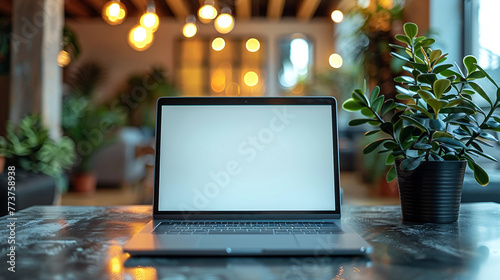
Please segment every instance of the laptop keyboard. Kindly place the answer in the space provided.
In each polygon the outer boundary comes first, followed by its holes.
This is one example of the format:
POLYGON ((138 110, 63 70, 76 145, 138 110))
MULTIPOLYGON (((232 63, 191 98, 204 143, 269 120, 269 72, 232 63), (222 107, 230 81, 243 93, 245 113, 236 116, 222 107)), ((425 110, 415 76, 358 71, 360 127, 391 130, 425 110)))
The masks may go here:
POLYGON ((341 233, 343 232, 336 224, 327 222, 225 222, 218 221, 208 222, 162 222, 154 229, 154 233, 159 234, 177 234, 181 235, 200 234, 258 234, 320 234, 341 233))

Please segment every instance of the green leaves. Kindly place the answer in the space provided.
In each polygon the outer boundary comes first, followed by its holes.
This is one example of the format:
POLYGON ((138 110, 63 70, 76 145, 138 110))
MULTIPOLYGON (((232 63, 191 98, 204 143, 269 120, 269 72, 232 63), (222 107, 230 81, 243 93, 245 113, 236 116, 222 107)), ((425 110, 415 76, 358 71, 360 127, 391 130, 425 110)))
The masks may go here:
POLYGON ((355 89, 352 94, 352 98, 357 102, 360 104, 365 105, 363 106, 368 106, 368 101, 363 91, 359 89, 355 89))
POLYGON ((441 100, 431 99, 426 102, 432 107, 434 111, 435 117, 437 120, 437 117, 441 109, 445 107, 448 103, 447 101, 441 100))
POLYGON ((439 50, 433 50, 430 55, 429 58, 431 62, 433 62, 441 58, 442 52, 442 51, 438 49, 439 50))
POLYGON ((350 126, 356 126, 360 125, 373 121, 373 119, 353 119, 355 120, 351 120, 348 124, 350 126))
POLYGON ((347 111, 352 111, 350 112, 358 111, 364 108, 365 108, 365 106, 360 104, 357 102, 352 98, 349 99, 348 99, 342 104, 342 108, 347 111))
POLYGON ((429 130, 422 124, 412 117, 403 115, 401 118, 407 121, 419 129, 424 132, 428 132, 429 130))
POLYGON ((391 140, 387 138, 383 138, 385 139, 380 139, 373 142, 367 145, 363 150, 363 154, 367 154, 372 152, 376 149, 382 144, 385 142, 391 140))
POLYGON ((445 79, 438 79, 440 80, 436 80, 433 85, 434 93, 437 99, 441 99, 442 96, 445 91, 450 87, 451 83, 449 80, 445 79))
POLYGON ((479 71, 483 72, 487 79, 491 81, 489 82, 493 82, 491 83, 497 88, 499 88, 497 84, 485 70, 478 65, 476 63, 475 65, 479 70, 479 71))
POLYGON ((418 31, 418 27, 415 23, 407 22, 409 23, 405 23, 403 27, 405 33, 408 37, 413 38, 417 35, 418 31))
POLYGON ((474 72, 477 68, 476 65, 477 61, 475 57, 471 55, 470 55, 463 57, 463 63, 465 66, 467 70, 468 74, 470 74, 474 72))
POLYGON ((416 169, 420 164, 423 159, 423 157, 409 157, 401 162, 401 164, 400 168, 403 170, 408 171, 416 169))
POLYGON ((432 145, 431 145, 424 143, 415 143, 413 146, 414 149, 421 150, 428 150, 432 148, 432 145))
MULTIPOLYGON (((370 95, 370 99, 369 100, 372 105, 379 96, 380 92, 380 87, 377 86, 373 88, 370 95)), ((382 99, 383 101, 383 98, 382 99)))
POLYGON ((446 129, 446 124, 440 119, 432 119, 430 120, 429 121, 429 125, 432 130, 437 131, 442 131, 446 129))
POLYGON ((491 105, 494 105, 489 97, 479 85, 473 82, 469 82, 469 85, 484 99, 491 105))
POLYGON ((406 44, 411 45, 411 39, 408 37, 404 35, 398 34, 399 35, 395 35, 395 39, 401 42, 406 44))
POLYGON ((433 69, 433 73, 440 74, 440 73, 445 76, 448 76, 454 75, 452 71, 451 74, 452 75, 445 75, 451 73, 445 73, 444 71, 454 66, 451 64, 443 64, 438 66, 437 66, 433 69))
POLYGON ((473 170, 475 179, 481 186, 485 186, 488 185, 489 181, 489 177, 485 170, 483 169, 476 163, 473 160, 469 159, 468 160, 468 165, 471 170, 473 170))
POLYGON ((433 85, 437 78, 436 74, 432 73, 426 73, 419 75, 417 79, 420 82, 425 83, 431 85, 433 85))
POLYGON ((455 147, 462 148, 466 148, 466 146, 461 142, 453 138, 445 137, 441 137, 439 138, 433 139, 438 142, 439 142, 455 147))
POLYGON ((386 180, 387 182, 391 182, 395 180, 397 176, 396 170, 394 166, 391 166, 391 167, 388 172, 386 176, 386 180))
POLYGON ((69 169, 75 160, 76 155, 74 142, 67 137, 63 136, 56 142, 48 137, 48 130, 42 126, 41 117, 36 115, 28 115, 20 121, 19 125, 8 123, 6 137, 0 137, 0 154, 8 158, 14 158, 21 169, 38 173, 40 172, 53 177, 58 178, 65 169, 69 169))
POLYGON ((411 62, 409 61, 411 60, 406 57, 401 55, 394 52, 391 52, 391 55, 401 60, 408 62, 411 62))
MULTIPOLYGON (((354 90, 351 97, 341 105, 346 111, 360 111, 363 116, 349 122, 350 126, 371 125, 376 128, 364 134, 368 136, 384 136, 370 143, 363 149, 363 153, 385 153, 385 165, 393 165, 396 160, 400 161, 400 167, 405 170, 416 169, 422 161, 432 161, 467 160, 477 181, 484 186, 489 180, 486 173, 472 158, 476 156, 491 160, 496 160, 482 151, 481 145, 490 145, 494 141, 498 141, 492 131, 500 132, 500 116, 493 113, 500 108, 500 88, 488 73, 478 65, 475 57, 467 56, 462 59, 466 70, 465 75, 459 67, 453 68, 453 63, 445 64, 447 56, 442 50, 429 48, 436 40, 422 36, 418 37, 418 27, 413 23, 407 23, 403 26, 404 34, 397 35, 396 39, 404 45, 390 45, 395 51, 390 54, 405 64, 402 68, 406 74, 393 79, 396 83, 397 98, 405 102, 389 99, 377 86, 369 92, 366 88, 354 90), (487 79, 495 85, 495 92, 486 92, 481 81, 487 79), (479 107, 476 103, 476 99, 485 100, 490 106, 479 107), (474 100, 471 94, 475 94, 474 100)), ((392 166, 385 178, 390 181, 396 178, 396 169, 392 166)))

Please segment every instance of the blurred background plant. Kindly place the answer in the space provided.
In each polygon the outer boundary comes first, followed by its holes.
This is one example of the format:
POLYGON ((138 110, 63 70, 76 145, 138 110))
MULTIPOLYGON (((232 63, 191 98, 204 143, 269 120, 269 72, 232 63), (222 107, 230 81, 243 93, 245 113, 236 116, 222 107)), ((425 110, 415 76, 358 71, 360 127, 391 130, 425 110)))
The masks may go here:
POLYGON ((364 76, 363 78, 367 79, 371 88, 378 84, 386 97, 393 98, 396 96, 394 78, 400 75, 402 63, 392 58, 390 54, 391 50, 389 44, 395 44, 398 42, 394 39, 394 35, 401 32, 401 21, 403 16, 404 0, 365 0, 363 1, 344 1, 345 5, 346 15, 344 21, 351 23, 345 25, 349 30, 340 31, 337 37, 341 48, 345 54, 343 55, 350 57, 363 67, 358 73, 364 76))
POLYGON ((125 115, 122 111, 111 109, 109 105, 96 103, 93 98, 96 88, 105 80, 105 74, 103 69, 97 64, 90 61, 79 66, 68 78, 69 92, 63 99, 62 120, 62 126, 65 134, 75 141, 78 157, 76 171, 83 172, 87 172, 91 170, 90 162, 95 153, 105 146, 113 141, 113 133, 117 128, 125 123, 125 115))
POLYGON ((36 173, 42 173, 51 176, 55 178, 57 186, 61 192, 67 191, 67 183, 63 176, 64 172, 72 166, 76 158, 74 142, 69 138, 64 136, 56 141, 50 138, 48 130, 43 127, 40 115, 27 115, 18 125, 8 122, 6 137, 0 136, 0 156, 4 156, 7 160, 7 165, 15 166, 26 171, 30 171, 36 173))
MULTIPOLYGON (((397 94, 394 79, 402 74, 401 68, 403 63, 391 56, 390 44, 398 44, 393 35, 402 32, 402 22, 405 0, 367 0, 351 1, 345 0, 340 3, 345 14, 343 22, 337 26, 335 34, 336 40, 336 51, 342 54, 344 61, 342 68, 334 69, 335 73, 343 69, 345 75, 352 75, 349 79, 343 78, 344 82, 339 83, 333 77, 332 81, 340 85, 339 99, 341 103, 349 98, 351 91, 365 79, 371 88, 379 84, 382 94, 389 98, 394 98, 397 94)), ((362 175, 365 182, 374 187, 373 191, 379 194, 382 193, 397 197, 397 186, 388 186, 383 176, 388 167, 374 163, 380 162, 380 155, 372 154, 367 157, 362 157, 361 153, 357 153, 355 167, 362 175)), ((352 143, 357 143, 355 150, 357 151, 362 149, 367 140, 357 136, 353 136, 352 143)), ((347 127, 347 123, 339 124, 341 129, 343 124, 346 135, 359 135, 351 132, 360 132, 347 127)), ((348 120, 359 117, 356 113, 342 113, 348 120)))
POLYGON ((156 111, 156 102, 159 97, 166 96, 177 96, 178 92, 171 81, 168 78, 168 74, 161 67, 155 67, 143 74, 135 74, 129 78, 125 90, 118 92, 116 100, 118 100, 120 107, 128 113, 126 122, 128 126, 145 127, 152 131, 154 130, 156 111))

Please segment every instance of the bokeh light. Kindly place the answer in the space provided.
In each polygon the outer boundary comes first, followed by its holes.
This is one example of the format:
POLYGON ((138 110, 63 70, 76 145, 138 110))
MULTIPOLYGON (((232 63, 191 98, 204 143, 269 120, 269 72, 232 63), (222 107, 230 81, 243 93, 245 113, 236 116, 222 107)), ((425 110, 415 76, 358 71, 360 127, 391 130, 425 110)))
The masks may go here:
POLYGON ((159 17, 155 14, 157 13, 150 12, 146 12, 148 13, 145 13, 141 16, 140 21, 141 26, 151 29, 152 32, 154 32, 158 29, 159 25, 159 17))
POLYGON ((251 38, 247 40, 246 45, 246 49, 250 52, 257 52, 260 48, 260 44, 259 40, 258 40, 254 38, 251 38))
POLYGON ((252 87, 258 84, 259 80, 259 77, 257 73, 253 71, 249 71, 245 73, 244 78, 244 82, 247 86, 252 87))
POLYGON ((183 28, 183 35, 188 38, 190 38, 196 35, 197 31, 197 27, 196 24, 189 22, 185 24, 183 28))
POLYGON ((234 18, 228 13, 221 13, 216 19, 214 23, 215 28, 218 32, 222 34, 226 34, 232 31, 234 27, 234 18))
POLYGON ((334 22, 338 23, 342 22, 343 18, 344 17, 342 12, 338 10, 336 10, 331 13, 331 18, 334 22))
POLYGON ((329 63, 331 67, 335 68, 339 68, 343 65, 343 61, 342 57, 338 54, 337 53, 333 53, 329 58, 329 63))
POLYGON ((111 25, 116 25, 120 24, 125 20, 127 11, 125 5, 119 1, 113 0, 114 1, 109 1, 103 6, 102 13, 102 17, 105 21, 107 23, 111 25))
POLYGON ((134 49, 138 51, 143 51, 149 48, 151 45, 153 41, 153 34, 151 30, 147 29, 140 25, 136 25, 130 30, 128 40, 130 46, 134 49))
POLYGON ((219 36, 212 41, 212 46, 213 50, 218 51, 220 51, 224 49, 225 45, 225 40, 219 36))
POLYGON ((61 50, 58 54, 57 58, 57 62, 60 67, 65 67, 71 63, 71 58, 70 54, 66 51, 65 50, 61 50))

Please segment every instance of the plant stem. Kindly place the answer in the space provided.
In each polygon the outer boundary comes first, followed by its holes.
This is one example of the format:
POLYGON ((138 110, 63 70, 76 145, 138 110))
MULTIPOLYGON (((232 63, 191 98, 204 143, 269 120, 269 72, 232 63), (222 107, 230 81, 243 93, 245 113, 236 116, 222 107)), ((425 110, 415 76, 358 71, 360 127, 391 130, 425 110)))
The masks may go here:
POLYGON ((371 111, 377 118, 377 120, 381 123, 385 123, 385 122, 372 107, 368 106, 368 107, 371 111))
MULTIPOLYGON (((428 140, 428 144, 431 145, 432 145, 432 141, 433 133, 434 135, 435 131, 430 131, 429 139, 428 140)), ((430 150, 429 148, 426 152, 426 161, 429 161, 430 159, 430 150)))

